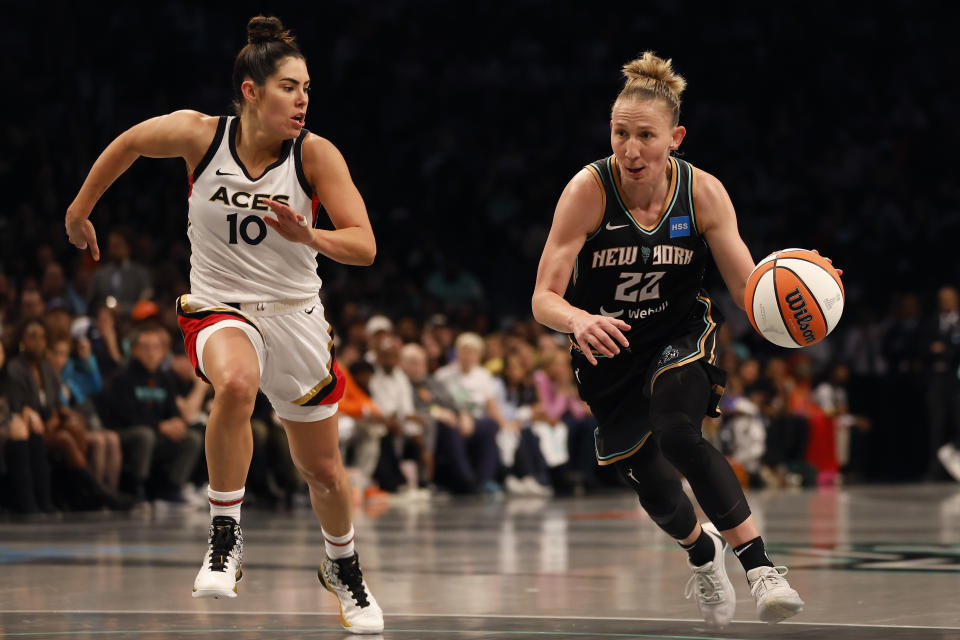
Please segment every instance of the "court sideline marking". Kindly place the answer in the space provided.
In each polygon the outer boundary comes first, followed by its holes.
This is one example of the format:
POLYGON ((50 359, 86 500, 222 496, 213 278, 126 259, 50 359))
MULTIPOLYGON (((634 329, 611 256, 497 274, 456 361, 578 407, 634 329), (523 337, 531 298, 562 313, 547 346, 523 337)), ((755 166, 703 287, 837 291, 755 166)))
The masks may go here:
MULTIPOLYGON (((337 612, 254 611, 159 610, 80 610, 36 609, 4 610, 0 609, 0 614, 62 614, 95 615, 111 614, 200 615, 257 616, 336 616, 337 612)), ((701 619, 651 618, 595 616, 560 616, 505 614, 431 613, 384 613, 384 617, 454 618, 556 620, 615 621, 636 622, 667 622, 704 623, 701 619)), ((793 621, 780 623, 774 626, 818 626, 889 629, 951 630, 960 631, 960 626, 940 626, 811 622, 800 622, 793 621)), ((750 624, 770 626, 766 623, 758 620, 732 620, 736 624, 750 624)))

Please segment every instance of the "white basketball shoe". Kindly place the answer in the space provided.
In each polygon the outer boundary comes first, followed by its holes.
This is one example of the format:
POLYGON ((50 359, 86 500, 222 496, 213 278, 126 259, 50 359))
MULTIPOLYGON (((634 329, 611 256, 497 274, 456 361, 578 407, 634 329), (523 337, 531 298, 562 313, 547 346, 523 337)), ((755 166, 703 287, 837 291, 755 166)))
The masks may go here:
POLYGON ((355 553, 349 557, 335 560, 328 557, 324 558, 318 577, 325 588, 336 595, 340 604, 340 616, 342 625, 347 631, 357 634, 373 634, 380 633, 384 630, 383 613, 364 580, 359 566, 358 555, 355 553))
POLYGON ((210 526, 208 548, 201 568, 197 575, 193 588, 192 597, 233 598, 237 597, 237 584, 242 576, 242 533, 240 527, 231 516, 215 516, 210 526))
POLYGON ((758 617, 763 621, 772 624, 790 617, 802 611, 804 603, 800 598, 798 593, 791 587, 783 576, 788 572, 787 567, 783 566, 772 567, 768 566, 761 566, 747 571, 747 577, 752 593, 756 600, 758 617))
POLYGON ((736 597, 733 585, 726 572, 724 561, 724 553, 727 547, 726 542, 712 523, 707 523, 701 526, 713 542, 715 549, 714 559, 702 566, 696 566, 688 561, 693 573, 686 585, 684 595, 688 599, 695 596, 701 615, 708 624, 717 628, 723 628, 732 620, 736 605, 736 597))

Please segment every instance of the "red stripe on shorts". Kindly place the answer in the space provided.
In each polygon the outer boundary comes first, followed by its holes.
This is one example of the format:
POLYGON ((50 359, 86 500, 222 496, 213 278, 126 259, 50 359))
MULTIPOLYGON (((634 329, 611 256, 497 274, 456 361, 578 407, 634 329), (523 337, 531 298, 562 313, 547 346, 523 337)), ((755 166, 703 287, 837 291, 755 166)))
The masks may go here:
POLYGON ((179 314, 177 319, 179 327, 184 335, 184 340, 185 350, 198 377, 209 383, 210 382, 203 374, 199 368, 199 359, 196 350, 196 343, 199 332, 203 329, 224 320, 243 320, 243 318, 233 314, 225 313, 211 313, 200 319, 191 318, 179 314))

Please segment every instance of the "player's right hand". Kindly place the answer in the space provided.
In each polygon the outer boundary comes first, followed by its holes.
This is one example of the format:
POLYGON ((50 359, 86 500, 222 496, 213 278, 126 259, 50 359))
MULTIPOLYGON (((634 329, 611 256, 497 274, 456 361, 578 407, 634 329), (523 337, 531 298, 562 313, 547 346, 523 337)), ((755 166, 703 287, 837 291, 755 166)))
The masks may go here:
POLYGON ((628 348, 629 342, 622 332, 631 330, 630 325, 619 319, 606 316, 590 314, 583 310, 573 316, 571 323, 573 336, 590 365, 597 365, 597 360, 593 352, 595 350, 602 355, 608 357, 613 357, 620 353, 620 345, 628 348))
POLYGON ((65 221, 65 227, 70 243, 80 249, 90 248, 91 255, 95 261, 99 261, 100 254, 97 242, 96 232, 92 223, 87 217, 74 215, 68 210, 65 221))

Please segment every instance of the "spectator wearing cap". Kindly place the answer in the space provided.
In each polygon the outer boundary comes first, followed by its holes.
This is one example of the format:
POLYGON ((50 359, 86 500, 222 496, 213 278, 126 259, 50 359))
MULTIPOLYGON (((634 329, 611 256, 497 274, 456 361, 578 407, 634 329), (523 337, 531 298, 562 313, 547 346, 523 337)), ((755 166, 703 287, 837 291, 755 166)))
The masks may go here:
POLYGON ((375 346, 380 338, 385 335, 392 335, 393 329, 393 323, 389 318, 381 314, 377 314, 370 317, 364 325, 364 340, 365 350, 364 359, 372 365, 376 362, 376 351, 375 346))
POLYGON ((484 344, 480 336, 471 332, 464 332, 455 341, 457 360, 438 369, 434 375, 437 381, 451 398, 457 410, 470 415, 473 424, 460 425, 468 430, 439 430, 438 434, 436 455, 437 483, 441 484, 443 473, 448 467, 454 467, 454 472, 463 477, 472 477, 478 489, 491 493, 501 492, 503 488, 495 481, 500 467, 499 451, 496 440, 498 431, 503 420, 496 401, 496 390, 493 377, 481 364, 484 344), (469 469, 462 469, 463 454, 465 450, 471 462, 469 469), (468 470, 473 473, 464 476, 468 470))

